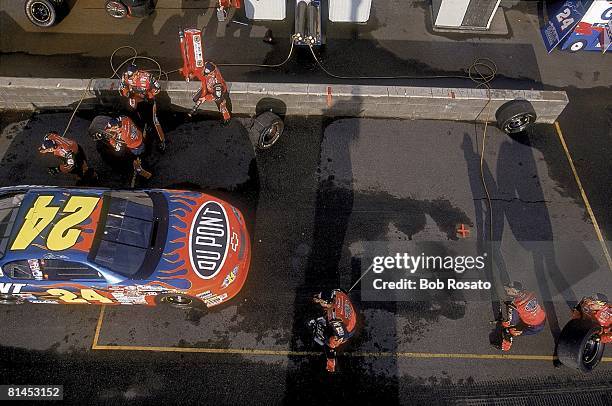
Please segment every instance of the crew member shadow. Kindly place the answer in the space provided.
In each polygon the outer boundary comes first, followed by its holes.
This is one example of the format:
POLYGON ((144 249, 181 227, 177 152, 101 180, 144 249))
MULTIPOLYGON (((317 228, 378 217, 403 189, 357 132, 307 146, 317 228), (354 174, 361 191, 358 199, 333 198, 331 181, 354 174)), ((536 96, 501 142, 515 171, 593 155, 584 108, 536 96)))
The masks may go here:
MULTIPOLYGON (((310 319, 321 316, 323 312, 311 300, 313 294, 340 288, 349 289, 343 281, 359 278, 359 271, 349 249, 349 229, 354 208, 355 194, 353 183, 351 152, 351 145, 360 136, 359 120, 353 120, 349 134, 331 134, 327 131, 334 119, 325 116, 319 118, 321 135, 318 167, 316 175, 317 181, 311 248, 304 264, 304 280, 295 290, 293 325, 290 341, 290 350, 298 352, 306 350, 321 352, 321 357, 288 356, 290 362, 286 378, 286 400, 300 399, 304 403, 338 402, 358 394, 365 402, 379 400, 396 403, 398 398, 397 367, 395 359, 390 358, 385 368, 391 376, 384 379, 368 376, 366 362, 358 357, 345 357, 340 354, 354 347, 357 335, 341 348, 338 363, 339 372, 332 375, 325 371, 325 361, 322 348, 313 343, 312 334, 307 325, 310 319), (330 164, 328 157, 332 150, 335 157, 333 164, 335 175, 324 173, 323 167, 330 164), (379 384, 377 392, 372 393, 367 389, 379 384)), ((363 308, 356 290, 350 294, 359 314, 358 329, 363 329, 363 308)), ((337 103, 333 103, 325 114, 337 118, 343 107, 337 103)), ((394 336, 394 323, 386 326, 394 336)), ((389 311, 393 313, 395 306, 393 302, 389 311)))
MULTIPOLYGON (((478 244, 482 246, 490 245, 494 266, 487 277, 496 282, 496 288, 492 293, 492 309, 494 317, 498 317, 500 301, 501 284, 516 280, 522 282, 526 289, 534 289, 527 281, 535 279, 545 309, 550 330, 555 340, 561 331, 553 300, 555 294, 561 294, 568 307, 573 308, 577 304, 576 296, 570 284, 557 263, 558 254, 555 249, 553 232, 549 211, 538 175, 538 170, 534 157, 530 133, 515 134, 501 142, 497 155, 496 177, 493 175, 486 161, 483 162, 483 174, 491 199, 490 213, 480 175, 480 155, 469 134, 465 132, 462 146, 468 169, 476 216, 478 244), (506 222, 517 242, 531 257, 533 264, 533 273, 521 269, 509 269, 502 251, 502 239, 506 222)), ((479 145, 479 127, 475 125, 475 144, 479 145)), ((494 138, 496 133, 488 135, 494 138)))

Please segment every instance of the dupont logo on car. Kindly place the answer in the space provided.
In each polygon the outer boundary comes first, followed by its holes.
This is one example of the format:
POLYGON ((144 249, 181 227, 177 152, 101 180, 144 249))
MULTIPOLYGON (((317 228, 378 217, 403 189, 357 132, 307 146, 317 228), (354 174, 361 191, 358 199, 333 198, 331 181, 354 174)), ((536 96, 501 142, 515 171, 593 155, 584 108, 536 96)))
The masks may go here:
POLYGON ((192 268, 199 277, 203 279, 210 279, 216 276, 222 268, 226 258, 229 245, 229 222, 225 209, 218 203, 210 200, 200 207, 194 218, 190 232, 190 257, 192 268))

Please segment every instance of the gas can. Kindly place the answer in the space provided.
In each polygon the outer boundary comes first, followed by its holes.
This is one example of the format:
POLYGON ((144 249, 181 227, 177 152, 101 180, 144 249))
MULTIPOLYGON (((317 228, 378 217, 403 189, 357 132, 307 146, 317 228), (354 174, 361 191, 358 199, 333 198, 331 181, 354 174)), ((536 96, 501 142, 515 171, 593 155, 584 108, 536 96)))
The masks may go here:
POLYGON ((186 79, 189 80, 191 75, 199 78, 202 74, 202 70, 204 66, 204 58, 202 36, 201 30, 196 28, 191 28, 183 31, 179 30, 179 36, 182 56, 183 58, 183 67, 180 71, 186 79))

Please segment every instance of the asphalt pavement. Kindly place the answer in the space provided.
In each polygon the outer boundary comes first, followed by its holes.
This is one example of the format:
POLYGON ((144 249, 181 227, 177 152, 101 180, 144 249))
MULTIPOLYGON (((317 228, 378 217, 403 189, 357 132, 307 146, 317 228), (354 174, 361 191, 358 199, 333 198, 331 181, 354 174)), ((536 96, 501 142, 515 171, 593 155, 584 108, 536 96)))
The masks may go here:
MULTIPOLYGON (((554 404, 611 404, 612 367, 608 359, 588 376, 553 365, 554 341, 569 316, 569 304, 597 288, 611 292, 609 272, 592 220, 554 127, 542 125, 525 135, 511 139, 489 125, 483 172, 492 196, 493 210, 490 214, 481 181, 479 153, 484 127, 467 123, 308 117, 287 117, 285 134, 271 150, 253 152, 241 117, 225 129, 216 121, 165 112, 161 119, 170 142, 164 155, 151 146, 144 164, 155 174, 149 182, 139 179, 137 186, 194 188, 215 193, 235 203, 246 212, 254 244, 250 274, 242 294, 226 306, 206 314, 165 308, 99 307, 27 305, 0 309, 0 374, 2 383, 62 383, 70 403, 173 402, 216 404, 259 403, 335 403, 348 400, 367 403, 416 404, 534 404, 536 399, 554 404), (472 230, 464 242, 478 247, 491 236, 504 242, 495 250, 495 274, 519 278, 544 298, 549 320, 541 335, 519 338, 507 359, 489 344, 490 322, 495 316, 496 293, 453 300, 433 297, 426 301, 379 302, 362 300, 361 285, 350 293, 359 309, 361 329, 339 360, 340 374, 328 376, 317 348, 310 345, 304 323, 317 312, 308 301, 309 294, 329 287, 350 287, 360 277, 374 241, 381 242, 384 251, 404 250, 416 241, 458 242, 461 224, 472 230)), ((566 89, 571 102, 558 121, 593 213, 606 241, 612 237, 612 169, 610 165, 612 130, 612 74, 608 56, 590 52, 546 54, 537 30, 542 16, 536 2, 505 2, 510 34, 500 37, 432 33, 425 1, 374 2, 371 20, 365 25, 328 24, 328 45, 321 57, 330 71, 353 76, 397 74, 420 76, 464 72, 476 57, 488 57, 498 65, 494 88, 566 89)), ((206 55, 218 63, 276 63, 286 58, 291 27, 284 22, 257 22, 248 26, 217 23, 208 2, 161 0, 151 18, 116 21, 107 17, 99 0, 79 0, 63 23, 45 31, 32 26, 24 17, 21 2, 0 0, 0 76, 103 77, 110 75, 109 56, 118 46, 132 45, 142 54, 156 58, 167 71, 179 68, 177 25, 204 27, 206 55), (276 41, 272 46, 261 41, 267 28, 272 28, 276 41)), ((43 134, 50 129, 64 130, 70 116, 67 112, 3 113, 0 117, 0 185, 34 184, 75 185, 75 178, 49 176, 44 168, 51 164, 35 152, 43 134)), ((306 52, 299 52, 281 69, 222 67, 226 80, 237 81, 387 84, 373 79, 337 79, 325 75, 306 52)), ((105 187, 130 187, 131 174, 102 159, 84 130, 96 112, 78 112, 68 134, 80 142, 105 187)), ((403 80, 392 84, 472 87, 470 80, 403 80)), ((247 21, 240 13, 231 18, 247 21)))
MULTIPOLYGON (((311 293, 338 286, 348 289, 360 276, 366 256, 364 246, 380 240, 391 250, 408 248, 413 241, 456 242, 461 223, 472 231, 463 242, 480 245, 488 236, 488 211, 480 179, 478 149, 484 127, 450 122, 287 117, 284 137, 269 151, 254 152, 243 125, 247 119, 237 119, 226 129, 213 119, 185 122, 180 116, 165 116, 169 147, 164 155, 151 148, 146 163, 155 176, 141 187, 186 187, 217 193, 245 209, 253 237, 253 258, 248 280, 241 294, 224 307, 204 313, 167 308, 107 307, 102 315, 99 307, 30 305, 0 309, 5 327, 0 334, 3 382, 19 383, 63 383, 67 399, 77 404, 89 398, 102 403, 130 400, 144 403, 181 398, 188 403, 292 403, 296 401, 330 403, 343 398, 377 401, 451 404, 469 399, 491 400, 502 395, 518 402, 525 398, 524 388, 550 397, 604 404, 610 392, 611 363, 605 362, 588 377, 553 364, 555 338, 569 318, 569 302, 592 292, 593 286, 610 291, 609 271, 583 204, 572 197, 577 193, 567 160, 551 126, 539 126, 525 136, 513 139, 489 126, 484 171, 493 200, 494 238, 504 241, 496 252, 496 269, 522 281, 544 298, 549 321, 542 335, 519 338, 507 359, 489 344, 496 292, 453 300, 434 296, 425 301, 361 301, 361 286, 350 292, 359 309, 361 329, 340 358, 340 374, 327 377, 319 350, 309 342, 305 322, 317 313, 308 299, 311 293)), ((2 127, 3 158, 0 162, 1 185, 34 184, 74 185, 77 180, 68 176, 53 177, 45 172, 46 162, 35 150, 47 128, 62 128, 70 118, 68 113, 39 113, 29 117, 14 117, 2 127)), ((100 174, 102 187, 129 187, 130 175, 102 160, 85 131, 94 113, 78 113, 68 134, 82 144, 90 162, 100 174)))

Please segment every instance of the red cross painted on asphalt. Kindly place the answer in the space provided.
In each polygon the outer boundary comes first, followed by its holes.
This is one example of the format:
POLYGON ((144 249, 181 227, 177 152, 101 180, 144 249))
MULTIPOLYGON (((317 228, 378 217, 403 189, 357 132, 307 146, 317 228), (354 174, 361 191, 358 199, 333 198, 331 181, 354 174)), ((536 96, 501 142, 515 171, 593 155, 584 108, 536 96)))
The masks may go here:
POLYGON ((460 228, 457 229, 457 233, 461 235, 462 238, 466 238, 466 236, 468 236, 470 232, 469 228, 465 228, 465 225, 461 223, 460 228))

